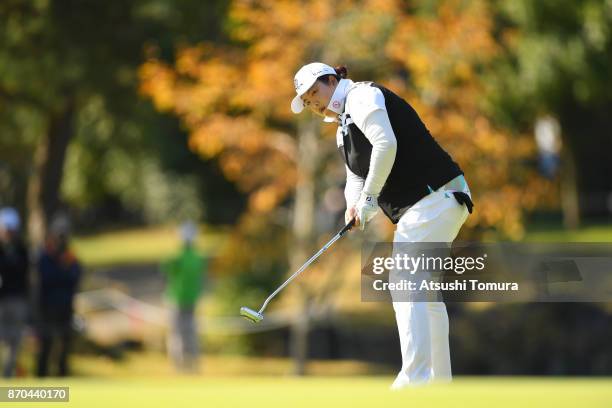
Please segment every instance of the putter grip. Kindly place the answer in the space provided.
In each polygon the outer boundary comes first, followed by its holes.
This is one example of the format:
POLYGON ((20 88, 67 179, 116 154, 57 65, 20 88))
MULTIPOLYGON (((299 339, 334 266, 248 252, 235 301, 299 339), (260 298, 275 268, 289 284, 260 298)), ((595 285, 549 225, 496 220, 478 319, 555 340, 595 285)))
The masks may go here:
POLYGON ((354 218, 346 224, 339 233, 340 236, 344 235, 347 232, 355 225, 355 218, 354 218))

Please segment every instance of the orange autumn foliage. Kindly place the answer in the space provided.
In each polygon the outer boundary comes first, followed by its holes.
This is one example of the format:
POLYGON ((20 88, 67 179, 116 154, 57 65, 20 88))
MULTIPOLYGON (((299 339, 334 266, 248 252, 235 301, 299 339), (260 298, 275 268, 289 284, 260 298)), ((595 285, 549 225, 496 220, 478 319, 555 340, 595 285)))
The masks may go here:
POLYGON ((533 208, 541 195, 547 194, 551 187, 520 162, 534 155, 533 141, 526 135, 516 135, 496 126, 482 109, 481 101, 485 91, 480 74, 502 52, 493 35, 493 22, 487 1, 441 0, 432 12, 413 12, 402 2, 391 0, 295 1, 235 0, 229 9, 228 20, 230 45, 199 44, 179 49, 174 64, 169 65, 153 55, 140 67, 141 92, 152 100, 158 109, 171 112, 180 117, 190 134, 189 147, 206 157, 216 157, 226 177, 250 194, 249 211, 263 214, 274 209, 293 193, 298 175, 296 169, 297 142, 295 136, 298 118, 289 111, 289 103, 293 95, 293 74, 303 64, 317 59, 332 64, 346 63, 359 74, 371 76, 352 79, 379 81, 400 94, 413 105, 433 134, 464 169, 476 203, 476 210, 467 223, 470 227, 494 228, 511 237, 519 238, 523 231, 522 217, 525 209, 533 208))

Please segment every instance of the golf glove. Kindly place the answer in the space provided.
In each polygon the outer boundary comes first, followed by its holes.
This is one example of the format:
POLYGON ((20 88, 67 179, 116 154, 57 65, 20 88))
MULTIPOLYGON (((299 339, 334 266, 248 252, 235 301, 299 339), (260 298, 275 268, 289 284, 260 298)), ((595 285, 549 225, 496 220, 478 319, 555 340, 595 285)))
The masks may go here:
POLYGON ((378 210, 378 205, 377 196, 373 195, 366 194, 362 192, 360 197, 356 205, 357 214, 360 223, 359 226, 361 230, 364 230, 366 223, 370 221, 376 214, 378 210))

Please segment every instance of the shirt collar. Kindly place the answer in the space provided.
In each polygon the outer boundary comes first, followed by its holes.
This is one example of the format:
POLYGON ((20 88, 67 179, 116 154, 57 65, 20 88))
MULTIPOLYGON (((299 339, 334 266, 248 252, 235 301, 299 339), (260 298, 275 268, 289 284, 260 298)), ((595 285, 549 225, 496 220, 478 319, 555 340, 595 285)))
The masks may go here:
MULTIPOLYGON (((345 104, 346 97, 354 82, 349 79, 341 79, 338 84, 331 98, 327 109, 331 110, 339 115, 343 113, 345 104)), ((327 116, 322 120, 325 122, 335 122, 338 120, 336 116, 331 117, 327 116)))

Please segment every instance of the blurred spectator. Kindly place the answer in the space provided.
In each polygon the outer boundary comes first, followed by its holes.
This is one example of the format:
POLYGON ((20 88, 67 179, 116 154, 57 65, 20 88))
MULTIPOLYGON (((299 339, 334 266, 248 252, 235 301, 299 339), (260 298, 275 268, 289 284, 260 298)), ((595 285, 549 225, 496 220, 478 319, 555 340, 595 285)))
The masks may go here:
POLYGON ((69 375, 68 358, 71 344, 73 312, 73 301, 81 275, 81 266, 73 253, 69 250, 69 224, 66 218, 61 217, 54 220, 50 227, 44 248, 38 260, 39 286, 39 324, 38 331, 40 346, 37 362, 37 373, 40 378, 49 375, 49 362, 53 345, 58 339, 58 375, 63 376, 69 375))
POLYGON ((553 116, 544 116, 537 119, 535 126, 535 138, 538 150, 539 158, 539 165, 541 174, 547 178, 552 179, 556 176, 560 166, 561 138, 560 133, 561 129, 558 121, 553 116))
POLYGON ((28 270, 29 262, 28 251, 19 234, 20 226, 20 218, 16 210, 12 208, 1 208, 0 213, 0 341, 7 345, 8 353, 3 365, 3 377, 10 377, 14 375, 21 341, 28 314, 28 299, 29 287, 28 270))
POLYGON ((195 320, 195 310, 202 288, 205 271, 204 259, 200 256, 194 246, 194 242, 197 236, 197 226, 191 222, 185 222, 180 228, 182 247, 179 253, 171 259, 163 263, 161 268, 167 277, 167 295, 172 305, 172 319, 167 344, 169 355, 178 370, 188 372, 197 372, 199 364, 199 346, 197 328, 195 320))

